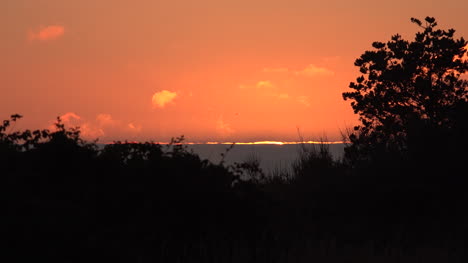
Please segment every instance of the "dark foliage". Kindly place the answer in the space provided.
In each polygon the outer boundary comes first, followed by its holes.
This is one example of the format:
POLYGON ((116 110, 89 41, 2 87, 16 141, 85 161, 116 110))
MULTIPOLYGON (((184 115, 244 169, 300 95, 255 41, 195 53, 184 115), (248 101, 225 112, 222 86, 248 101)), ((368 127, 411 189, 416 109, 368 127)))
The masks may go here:
POLYGON ((35 259, 81 262, 110 260, 120 262, 136 261, 151 262, 298 262, 314 260, 340 262, 340 256, 358 261, 370 257, 400 260, 441 259, 440 254, 451 250, 453 260, 459 259, 467 229, 465 181, 453 176, 412 176, 411 180, 404 176, 381 177, 369 176, 352 176, 350 168, 332 158, 325 144, 311 150, 304 147, 290 174, 266 175, 258 166, 258 160, 254 158, 245 163, 228 166, 203 160, 183 146, 183 137, 174 139, 169 147, 149 142, 141 143, 116 142, 99 149, 95 143, 87 143, 81 139, 79 129, 66 129, 58 119, 56 131, 6 131, 21 116, 15 115, 1 126, 2 172, 2 196, 5 201, 2 234, 18 262, 35 259))
POLYGON ((372 43, 374 50, 366 52, 354 62, 362 74, 350 86, 353 91, 344 93, 343 97, 350 100, 355 113, 359 114, 361 123, 350 136, 352 146, 347 149, 347 158, 357 166, 371 163, 394 162, 411 161, 422 151, 437 155, 440 150, 452 158, 461 154, 459 147, 453 144, 454 140, 458 144, 462 143, 465 150, 467 145, 462 132, 468 121, 467 105, 468 101, 468 81, 462 76, 468 69, 468 62, 466 58, 468 42, 462 38, 454 39, 454 29, 445 30, 437 29, 437 24, 434 18, 426 17, 424 26, 420 20, 412 18, 412 22, 424 29, 416 34, 414 41, 406 41, 398 34, 393 36, 387 43, 377 42, 372 43), (427 145, 429 141, 433 148, 423 147, 422 142, 427 145), (448 144, 440 148, 438 144, 444 144, 449 140, 448 144))

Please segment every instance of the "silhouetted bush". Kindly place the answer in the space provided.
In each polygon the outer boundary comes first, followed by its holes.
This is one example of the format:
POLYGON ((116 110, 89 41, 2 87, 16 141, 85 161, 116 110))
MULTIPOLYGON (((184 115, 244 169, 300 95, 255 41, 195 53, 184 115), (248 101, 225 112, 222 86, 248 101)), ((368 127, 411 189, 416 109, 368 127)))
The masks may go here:
MULTIPOLYGON (((7 214, 5 226, 2 232, 14 247, 35 248, 34 257, 75 261, 87 261, 109 259, 116 261, 130 261, 135 260, 172 262, 180 260, 187 262, 230 260, 234 262, 287 262, 293 260, 317 260, 343 253, 358 259, 362 256, 351 251, 359 250, 376 255, 389 256, 388 247, 395 247, 399 252, 424 247, 439 247, 438 240, 447 240, 448 247, 457 246, 466 228, 464 203, 467 199, 462 188, 466 185, 465 181, 444 181, 431 177, 409 180, 403 177, 358 176, 343 163, 332 158, 326 144, 303 149, 289 174, 267 175, 259 167, 259 160, 253 157, 246 162, 228 166, 212 163, 187 150, 183 143, 183 137, 174 139, 168 147, 150 142, 142 143, 115 142, 100 148, 95 143, 82 141, 79 128, 67 129, 58 119, 55 130, 25 131, 6 132, 11 122, 5 122, 1 129, 2 164, 4 168, 2 190, 5 197, 7 214)), ((16 121, 20 116, 16 115, 10 121, 16 121)))

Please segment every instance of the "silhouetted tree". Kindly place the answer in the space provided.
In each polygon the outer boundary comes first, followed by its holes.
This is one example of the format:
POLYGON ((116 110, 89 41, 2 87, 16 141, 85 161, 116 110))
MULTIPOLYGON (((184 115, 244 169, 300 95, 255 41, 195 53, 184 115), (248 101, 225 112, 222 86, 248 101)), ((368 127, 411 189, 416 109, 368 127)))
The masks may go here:
POLYGON ((361 125, 355 127, 353 133, 349 136, 352 146, 346 149, 346 157, 350 160, 366 162, 373 158, 381 158, 385 160, 395 153, 401 157, 401 153, 408 151, 408 138, 417 137, 424 132, 434 134, 441 133, 434 131, 443 129, 447 131, 464 125, 460 123, 460 115, 466 116, 466 105, 468 98, 468 82, 462 75, 468 70, 467 49, 467 42, 462 38, 458 39, 454 38, 455 29, 444 30, 436 29, 437 24, 435 18, 426 17, 424 23, 417 19, 411 17, 411 21, 423 29, 416 34, 414 41, 406 41, 399 34, 393 35, 388 43, 376 42, 372 44, 374 50, 365 52, 355 62, 355 66, 359 67, 361 74, 349 87, 354 91, 343 93, 343 99, 352 101, 351 105, 355 113, 360 115, 361 125))

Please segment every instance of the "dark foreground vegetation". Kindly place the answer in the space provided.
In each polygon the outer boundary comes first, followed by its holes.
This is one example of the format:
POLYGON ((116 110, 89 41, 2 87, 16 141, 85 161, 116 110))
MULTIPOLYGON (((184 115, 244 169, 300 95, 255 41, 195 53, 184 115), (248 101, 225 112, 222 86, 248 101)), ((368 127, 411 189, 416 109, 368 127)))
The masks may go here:
POLYGON ((10 127, 22 116, 14 115, 0 126, 0 146, 1 190, 3 203, 2 236, 6 242, 5 253, 12 252, 15 261, 40 260, 67 262, 355 262, 465 262, 468 232, 467 149, 468 122, 467 83, 461 77, 468 65, 462 58, 466 41, 453 39, 453 31, 435 30, 435 20, 427 17, 425 27, 417 18, 412 21, 425 29, 417 34, 414 42, 406 42, 396 35, 387 43, 373 43, 375 51, 367 51, 356 63, 362 74, 350 87, 353 91, 344 95, 361 117, 362 125, 356 127, 346 135, 350 142, 343 160, 333 160, 325 144, 318 148, 304 149, 289 173, 264 174, 255 161, 232 165, 216 164, 201 159, 183 146, 183 138, 174 139, 170 146, 147 143, 116 142, 99 149, 96 144, 83 141, 78 128, 65 128, 58 118, 55 131, 15 131, 10 127))

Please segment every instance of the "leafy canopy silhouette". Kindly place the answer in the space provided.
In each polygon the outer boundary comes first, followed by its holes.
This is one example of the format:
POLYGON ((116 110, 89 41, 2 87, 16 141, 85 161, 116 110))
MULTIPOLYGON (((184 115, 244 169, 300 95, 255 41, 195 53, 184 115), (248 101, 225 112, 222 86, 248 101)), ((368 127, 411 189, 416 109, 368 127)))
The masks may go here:
POLYGON ((416 34, 414 41, 403 40, 400 34, 393 35, 388 43, 374 42, 372 46, 374 50, 365 52, 354 62, 362 74, 348 86, 354 91, 343 93, 343 99, 352 101, 351 105, 355 113, 359 114, 361 124, 354 128, 355 132, 349 136, 351 141, 358 148, 355 152, 362 152, 368 146, 382 145, 387 148, 392 147, 398 151, 405 150, 409 129, 415 121, 423 122, 427 125, 434 128, 449 128, 453 126, 453 113, 462 105, 466 105, 468 97, 468 82, 462 75, 468 70, 467 49, 468 42, 462 38, 458 39, 454 38, 455 29, 446 30, 436 29, 437 25, 435 18, 426 17, 424 22, 412 17, 411 21, 423 29, 416 34))

